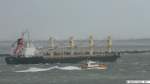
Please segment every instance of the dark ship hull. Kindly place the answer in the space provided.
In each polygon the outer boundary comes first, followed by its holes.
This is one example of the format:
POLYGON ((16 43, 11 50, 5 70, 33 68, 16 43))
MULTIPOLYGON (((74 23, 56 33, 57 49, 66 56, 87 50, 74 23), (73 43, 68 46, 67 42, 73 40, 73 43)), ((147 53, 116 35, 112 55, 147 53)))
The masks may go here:
POLYGON ((5 58, 6 63, 9 64, 37 64, 44 63, 42 64, 47 63, 76 63, 86 60, 90 60, 104 62, 113 62, 117 60, 120 56, 120 54, 118 53, 110 53, 109 55, 109 53, 104 55, 88 56, 77 56, 61 57, 49 57, 47 56, 43 57, 45 56, 33 57, 10 57, 10 56, 5 58))

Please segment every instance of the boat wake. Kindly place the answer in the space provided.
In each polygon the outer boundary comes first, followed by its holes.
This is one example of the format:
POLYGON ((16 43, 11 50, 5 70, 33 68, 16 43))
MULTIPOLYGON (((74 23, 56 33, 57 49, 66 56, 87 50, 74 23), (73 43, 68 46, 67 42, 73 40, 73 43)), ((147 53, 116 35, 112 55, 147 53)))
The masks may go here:
POLYGON ((64 67, 59 67, 56 69, 65 70, 81 70, 81 68, 80 67, 72 66, 68 66, 64 67))
POLYGON ((48 68, 44 68, 30 67, 30 68, 25 70, 15 71, 16 72, 38 72, 47 71, 55 69, 64 70, 81 70, 81 68, 80 67, 72 66, 58 67, 60 66, 55 66, 48 68))

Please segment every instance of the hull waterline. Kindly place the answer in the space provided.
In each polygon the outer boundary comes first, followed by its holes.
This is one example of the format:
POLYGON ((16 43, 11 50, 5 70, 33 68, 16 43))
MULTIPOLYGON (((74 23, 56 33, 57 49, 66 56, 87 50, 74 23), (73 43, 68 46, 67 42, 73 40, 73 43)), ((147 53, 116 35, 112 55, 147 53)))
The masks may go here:
POLYGON ((23 57, 6 57, 5 60, 7 64, 37 64, 44 63, 42 64, 47 63, 76 63, 86 60, 90 60, 104 62, 113 62, 117 60, 120 56, 119 55, 117 56, 97 56, 85 57, 87 56, 79 57, 57 57, 53 58, 43 57, 27 57, 29 58, 23 57))

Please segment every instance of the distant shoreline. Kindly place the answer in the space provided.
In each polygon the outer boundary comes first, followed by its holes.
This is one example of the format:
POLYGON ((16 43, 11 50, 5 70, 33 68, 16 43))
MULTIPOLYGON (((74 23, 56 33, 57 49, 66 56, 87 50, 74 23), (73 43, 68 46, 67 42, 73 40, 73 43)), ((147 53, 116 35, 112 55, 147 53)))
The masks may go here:
MULTIPOLYGON (((150 38, 141 38, 135 39, 137 38, 133 39, 129 38, 131 39, 111 39, 114 41, 137 41, 146 40, 150 40, 150 38)), ((0 40, 0 42, 7 42, 5 43, 9 42, 13 42, 17 39, 13 40, 0 40)), ((46 40, 32 40, 35 42, 43 42, 48 41, 48 39, 46 40)), ((75 41, 88 41, 88 39, 75 39, 75 41)), ((106 41, 106 39, 95 39, 95 41, 106 41)), ((57 39, 55 40, 60 41, 68 41, 68 39, 63 39, 65 40, 59 39, 61 40, 57 39)))

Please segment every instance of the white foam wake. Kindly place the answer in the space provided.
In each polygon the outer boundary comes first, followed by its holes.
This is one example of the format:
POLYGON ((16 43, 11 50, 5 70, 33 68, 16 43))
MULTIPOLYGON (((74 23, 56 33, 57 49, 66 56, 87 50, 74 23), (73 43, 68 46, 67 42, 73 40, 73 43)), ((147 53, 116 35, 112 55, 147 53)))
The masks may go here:
POLYGON ((46 71, 54 69, 67 70, 81 70, 81 68, 80 67, 72 66, 61 67, 57 66, 52 66, 54 67, 46 68, 42 68, 30 67, 30 68, 25 70, 15 71, 16 72, 37 72, 46 71))
POLYGON ((65 70, 81 70, 81 68, 79 67, 71 66, 68 66, 64 67, 58 67, 58 69, 65 70))
POLYGON ((37 68, 32 67, 26 70, 14 71, 17 72, 33 72, 46 71, 50 69, 37 68))

